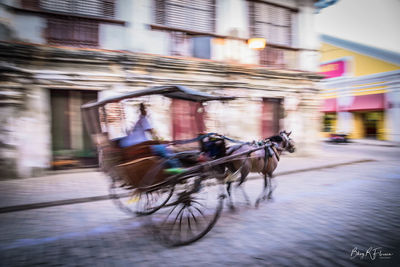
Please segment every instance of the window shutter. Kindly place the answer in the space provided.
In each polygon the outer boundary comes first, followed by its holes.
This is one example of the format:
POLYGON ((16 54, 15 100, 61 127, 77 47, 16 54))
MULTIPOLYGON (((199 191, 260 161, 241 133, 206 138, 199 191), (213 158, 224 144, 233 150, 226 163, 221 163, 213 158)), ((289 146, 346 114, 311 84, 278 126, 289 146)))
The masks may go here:
POLYGON ((115 14, 115 5, 114 0, 88 0, 84 1, 74 0, 40 0, 40 8, 46 10, 60 12, 91 16, 109 18, 113 18, 115 14))
POLYGON ((248 1, 249 15, 249 19, 250 33, 251 37, 257 37, 255 27, 256 27, 255 18, 255 4, 256 3, 248 1))
POLYGON ((195 1, 187 0, 155 0, 155 20, 157 24, 161 24, 168 27, 181 29, 190 31, 209 32, 214 32, 215 26, 215 0, 199 0, 195 1))
POLYGON ((90 20, 74 18, 70 17, 49 17, 47 21, 47 40, 49 44, 64 45, 76 46, 81 47, 98 47, 98 22, 90 20))
POLYGON ((155 0, 155 20, 156 24, 164 25, 165 23, 165 0, 155 0))
POLYGON ((291 46, 292 44, 292 19, 291 21, 292 12, 290 9, 276 6, 265 3, 259 2, 253 2, 249 1, 250 31, 253 37, 262 37, 266 38, 268 43, 280 45, 291 46))
POLYGON ((21 0, 21 6, 24 8, 35 9, 39 8, 39 0, 21 0))

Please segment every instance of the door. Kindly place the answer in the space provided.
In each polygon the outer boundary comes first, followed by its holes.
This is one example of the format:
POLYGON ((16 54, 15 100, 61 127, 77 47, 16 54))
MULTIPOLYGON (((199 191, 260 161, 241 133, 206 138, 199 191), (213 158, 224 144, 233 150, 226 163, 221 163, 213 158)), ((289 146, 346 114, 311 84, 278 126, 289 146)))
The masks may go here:
POLYGON ((282 110, 282 100, 277 98, 264 98, 262 104, 261 133, 262 138, 265 138, 278 134, 278 133, 280 129, 280 122, 282 110))
POLYGON ((82 104, 93 100, 97 100, 97 91, 61 90, 50 90, 51 122, 51 134, 53 159, 52 163, 54 168, 75 167, 79 167, 91 165, 97 165, 97 159, 96 150, 91 141, 90 138, 85 129, 80 108, 82 104))
POLYGON ((204 114, 204 109, 201 103, 194 102, 176 99, 173 99, 171 104, 172 118, 172 124, 173 140, 179 140, 193 138, 199 134, 205 131, 204 114))

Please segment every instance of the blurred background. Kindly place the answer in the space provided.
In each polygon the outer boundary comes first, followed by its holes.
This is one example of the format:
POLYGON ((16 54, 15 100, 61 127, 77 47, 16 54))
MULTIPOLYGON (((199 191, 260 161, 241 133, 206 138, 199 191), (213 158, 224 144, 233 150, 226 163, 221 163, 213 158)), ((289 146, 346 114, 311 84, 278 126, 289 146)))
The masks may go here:
MULTIPOLYGON (((298 153, 311 154, 319 150, 319 138, 340 133, 356 139, 368 138, 399 142, 399 95, 397 91, 399 66, 398 33, 394 30, 399 21, 397 17, 398 1, 389 1, 382 4, 372 1, 287 1, 203 0, 199 1, 137 0, 60 1, 56 0, 3 0, 0 5, 1 73, 2 78, 1 133, 1 171, 3 177, 27 177, 40 175, 42 170, 66 165, 91 166, 96 164, 96 153, 85 131, 80 111, 81 104, 109 96, 157 85, 177 84, 214 94, 242 97, 229 105, 209 104, 202 114, 209 131, 216 131, 247 141, 276 134, 280 129, 290 129, 300 148, 298 153), (362 12, 353 11, 362 7, 362 12)), ((193 113, 182 103, 147 99, 154 125, 165 139, 191 137, 198 129, 179 131, 193 113), (186 119, 177 119, 185 113, 186 119)), ((128 120, 133 112, 131 104, 126 104, 128 120)), ((114 130, 116 136, 123 135, 122 131, 114 130)), ((122 107, 114 107, 115 112, 120 113, 122 107)))
MULTIPOLYGON (((85 129, 81 109, 82 104, 154 86, 179 85, 214 95, 238 97, 232 101, 211 102, 202 105, 156 96, 148 96, 126 101, 122 105, 113 103, 106 106, 110 138, 124 137, 137 120, 139 103, 146 103, 151 124, 163 140, 193 138, 201 131, 216 132, 245 141, 257 140, 276 134, 281 130, 291 131, 297 151, 280 170, 288 173, 368 161, 380 161, 365 169, 351 166, 327 173, 314 173, 328 180, 314 181, 320 186, 335 184, 336 174, 364 177, 368 171, 376 176, 391 177, 393 186, 382 186, 390 198, 378 202, 391 208, 381 217, 391 222, 380 230, 392 229, 399 219, 393 212, 399 209, 394 200, 398 197, 400 127, 400 1, 393 0, 133 0, 0 0, 0 179, 2 183, 2 207, 57 201, 59 196, 66 199, 106 194, 102 178, 98 170, 98 153, 85 129), (66 194, 48 186, 54 183, 68 189, 66 194), (21 178, 37 177, 34 188, 21 178), (88 189, 78 181, 92 184, 88 189), (201 125, 192 123, 200 117, 201 125), (60 171, 66 169, 72 173, 60 171)), ((24 236, 11 235, 0 248, 5 250, 19 247, 24 236)), ((398 236, 388 236, 390 245, 398 255, 398 236)), ((362 183, 369 186, 359 200, 365 199, 375 184, 362 183)), ((340 191, 346 199, 354 188, 340 191)), ((344 241, 350 255, 351 245, 361 243, 344 241)), ((370 237, 363 245, 368 247, 376 237, 370 237)), ((294 178, 287 188, 299 186, 294 178)), ((5 220, 14 222, 11 212, 5 220)), ((101 218, 93 217, 94 222, 101 223, 101 218)), ((302 189, 313 191, 313 185, 302 189)), ((364 229, 376 223, 373 219, 364 229)), ((7 260, 14 264, 16 256, 7 260)), ((36 218, 22 215, 21 219, 36 218)), ((30 227, 22 225, 25 231, 30 227)))

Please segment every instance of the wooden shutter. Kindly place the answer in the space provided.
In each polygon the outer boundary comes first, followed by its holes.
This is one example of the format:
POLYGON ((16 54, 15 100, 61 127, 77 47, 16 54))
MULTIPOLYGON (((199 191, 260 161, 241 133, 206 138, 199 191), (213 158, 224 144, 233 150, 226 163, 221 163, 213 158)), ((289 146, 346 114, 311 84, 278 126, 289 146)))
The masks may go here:
POLYGON ((170 39, 170 54, 176 56, 190 56, 192 55, 191 50, 191 38, 188 37, 186 33, 182 32, 176 32, 172 31, 169 33, 170 39))
POLYGON ((81 47, 98 47, 98 41, 99 23, 96 21, 78 18, 70 17, 49 17, 47 21, 47 40, 49 44, 64 45, 76 46, 81 47))
POLYGON ((292 19, 291 21, 292 12, 290 9, 267 4, 268 3, 256 2, 251 2, 250 0, 249 5, 250 31, 253 37, 261 37, 266 38, 268 43, 273 44, 280 45, 291 46, 291 36, 292 32, 291 29, 292 19))
POLYGON ((40 8, 46 10, 58 12, 68 13, 80 15, 99 17, 113 18, 115 14, 115 5, 114 0, 88 0, 84 1, 76 0, 40 0, 40 8))
POLYGON ((21 6, 24 8, 35 9, 39 8, 39 0, 21 0, 21 6))
POLYGON ((286 66, 285 57, 285 50, 283 49, 271 47, 267 47, 261 51, 260 52, 259 57, 260 55, 260 64, 266 66, 278 67, 281 68, 286 66))
POLYGON ((165 25, 165 7, 166 1, 164 0, 155 0, 155 20, 156 24, 165 25))
POLYGON ((214 32, 215 28, 215 0, 198 0, 194 1, 188 0, 155 0, 155 20, 157 24, 161 24, 168 27, 191 31, 210 33, 214 32))

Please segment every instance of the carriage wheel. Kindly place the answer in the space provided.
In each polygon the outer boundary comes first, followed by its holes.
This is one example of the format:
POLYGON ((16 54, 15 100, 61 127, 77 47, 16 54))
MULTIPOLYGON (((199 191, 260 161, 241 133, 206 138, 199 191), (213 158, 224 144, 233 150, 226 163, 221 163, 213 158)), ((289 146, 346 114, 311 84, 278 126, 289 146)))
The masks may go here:
POLYGON ((176 185, 175 193, 168 203, 152 216, 153 224, 153 228, 155 231, 155 236, 160 238, 166 244, 170 246, 180 246, 189 244, 198 240, 207 234, 213 227, 217 221, 221 213, 223 206, 223 201, 225 197, 222 184, 210 186, 203 185, 209 181, 205 181, 199 176, 194 176, 184 184, 180 185, 176 185))
POLYGON ((140 192, 137 190, 124 186, 122 182, 117 181, 113 181, 110 186, 109 193, 110 197, 117 206, 119 208, 124 212, 130 215, 141 216, 148 215, 152 214, 164 206, 172 196, 174 191, 174 187, 169 187, 149 192, 140 192))

